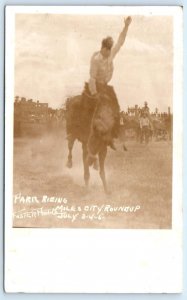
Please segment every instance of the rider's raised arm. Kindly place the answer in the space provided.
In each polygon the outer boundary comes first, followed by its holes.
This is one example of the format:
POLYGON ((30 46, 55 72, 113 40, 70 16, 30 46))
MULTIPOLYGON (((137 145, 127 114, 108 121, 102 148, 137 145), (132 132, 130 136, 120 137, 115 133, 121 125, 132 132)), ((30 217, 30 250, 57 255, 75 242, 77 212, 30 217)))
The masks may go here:
POLYGON ((90 75, 89 84, 89 88, 91 95, 93 95, 97 93, 96 84, 96 78, 98 70, 98 62, 99 64, 96 54, 94 54, 91 59, 90 68, 90 75))
POLYGON ((118 38, 117 42, 112 49, 112 53, 111 54, 113 59, 115 56, 119 51, 122 45, 124 44, 126 37, 128 29, 129 26, 132 20, 131 17, 126 18, 128 19, 124 19, 125 26, 124 27, 118 38))

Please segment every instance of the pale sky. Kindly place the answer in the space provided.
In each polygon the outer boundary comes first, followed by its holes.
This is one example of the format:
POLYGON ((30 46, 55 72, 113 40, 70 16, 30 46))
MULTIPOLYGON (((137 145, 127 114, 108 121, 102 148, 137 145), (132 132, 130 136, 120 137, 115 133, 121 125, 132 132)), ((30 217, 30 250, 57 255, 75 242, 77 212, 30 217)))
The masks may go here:
MULTIPOLYGON (((116 41, 124 25, 124 16, 83 15, 39 14, 17 14, 15 31, 16 35, 15 52, 15 95, 30 98, 44 102, 48 102, 51 107, 58 108, 64 103, 67 97, 81 93, 85 82, 89 80, 89 73, 90 59, 93 53, 100 50, 101 40, 105 37, 109 35, 116 41)), ((173 31, 172 24, 172 17, 162 16, 134 16, 128 32, 125 43, 116 57, 114 61, 114 70, 113 77, 109 84, 113 85, 119 100, 121 109, 126 110, 128 106, 133 106, 137 104, 142 107, 145 100, 153 111, 157 106, 160 111, 167 111, 167 107, 172 105, 172 94, 173 58, 172 35, 173 31)))

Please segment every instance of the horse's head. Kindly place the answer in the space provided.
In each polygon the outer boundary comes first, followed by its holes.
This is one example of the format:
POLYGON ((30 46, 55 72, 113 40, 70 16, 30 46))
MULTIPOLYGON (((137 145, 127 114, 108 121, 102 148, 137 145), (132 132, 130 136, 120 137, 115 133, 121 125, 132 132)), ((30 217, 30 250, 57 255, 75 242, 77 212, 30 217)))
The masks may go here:
POLYGON ((106 147, 106 145, 110 143, 113 138, 113 131, 116 124, 116 119, 118 118, 118 114, 119 112, 111 99, 105 93, 100 100, 98 102, 93 116, 91 129, 91 133, 88 140, 88 158, 90 165, 94 162, 96 154, 103 148, 101 147, 106 147))
POLYGON ((118 112, 115 105, 114 105, 112 100, 105 94, 104 94, 98 103, 93 117, 93 128, 97 133, 99 135, 104 137, 104 136, 109 134, 112 130, 115 125, 116 119, 118 116, 118 112))

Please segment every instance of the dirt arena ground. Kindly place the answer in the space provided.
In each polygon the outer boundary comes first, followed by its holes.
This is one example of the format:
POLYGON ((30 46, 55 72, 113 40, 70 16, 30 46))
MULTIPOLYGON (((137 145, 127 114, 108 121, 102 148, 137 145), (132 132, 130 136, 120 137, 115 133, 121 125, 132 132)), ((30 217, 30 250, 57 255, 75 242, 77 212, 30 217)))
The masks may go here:
POLYGON ((172 202, 172 143, 169 141, 152 141, 147 145, 131 140, 125 142, 128 151, 123 151, 121 142, 118 142, 118 151, 108 150, 105 166, 108 184, 111 192, 110 195, 105 195, 99 175, 99 172, 90 167, 91 175, 90 184, 88 192, 84 187, 82 157, 82 151, 81 144, 76 141, 73 152, 73 168, 69 170, 66 166, 67 156, 67 142, 65 138, 65 133, 58 133, 33 138, 15 138, 14 143, 14 189, 13 202, 14 208, 13 225, 16 227, 52 227, 75 228, 115 228, 138 229, 166 229, 171 228, 172 202))

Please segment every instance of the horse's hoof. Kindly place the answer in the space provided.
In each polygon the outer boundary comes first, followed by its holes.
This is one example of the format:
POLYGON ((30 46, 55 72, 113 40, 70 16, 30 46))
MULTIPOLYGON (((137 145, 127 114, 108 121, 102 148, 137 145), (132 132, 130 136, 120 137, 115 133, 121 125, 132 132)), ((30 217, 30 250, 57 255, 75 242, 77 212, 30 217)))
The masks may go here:
POLYGON ((96 159, 93 164, 93 170, 94 168, 97 172, 99 169, 98 160, 96 159))
POLYGON ((116 146, 115 146, 113 141, 112 141, 108 144, 112 150, 116 151, 116 146))
POLYGON ((68 161, 66 165, 66 167, 71 168, 72 168, 72 161, 68 161))

